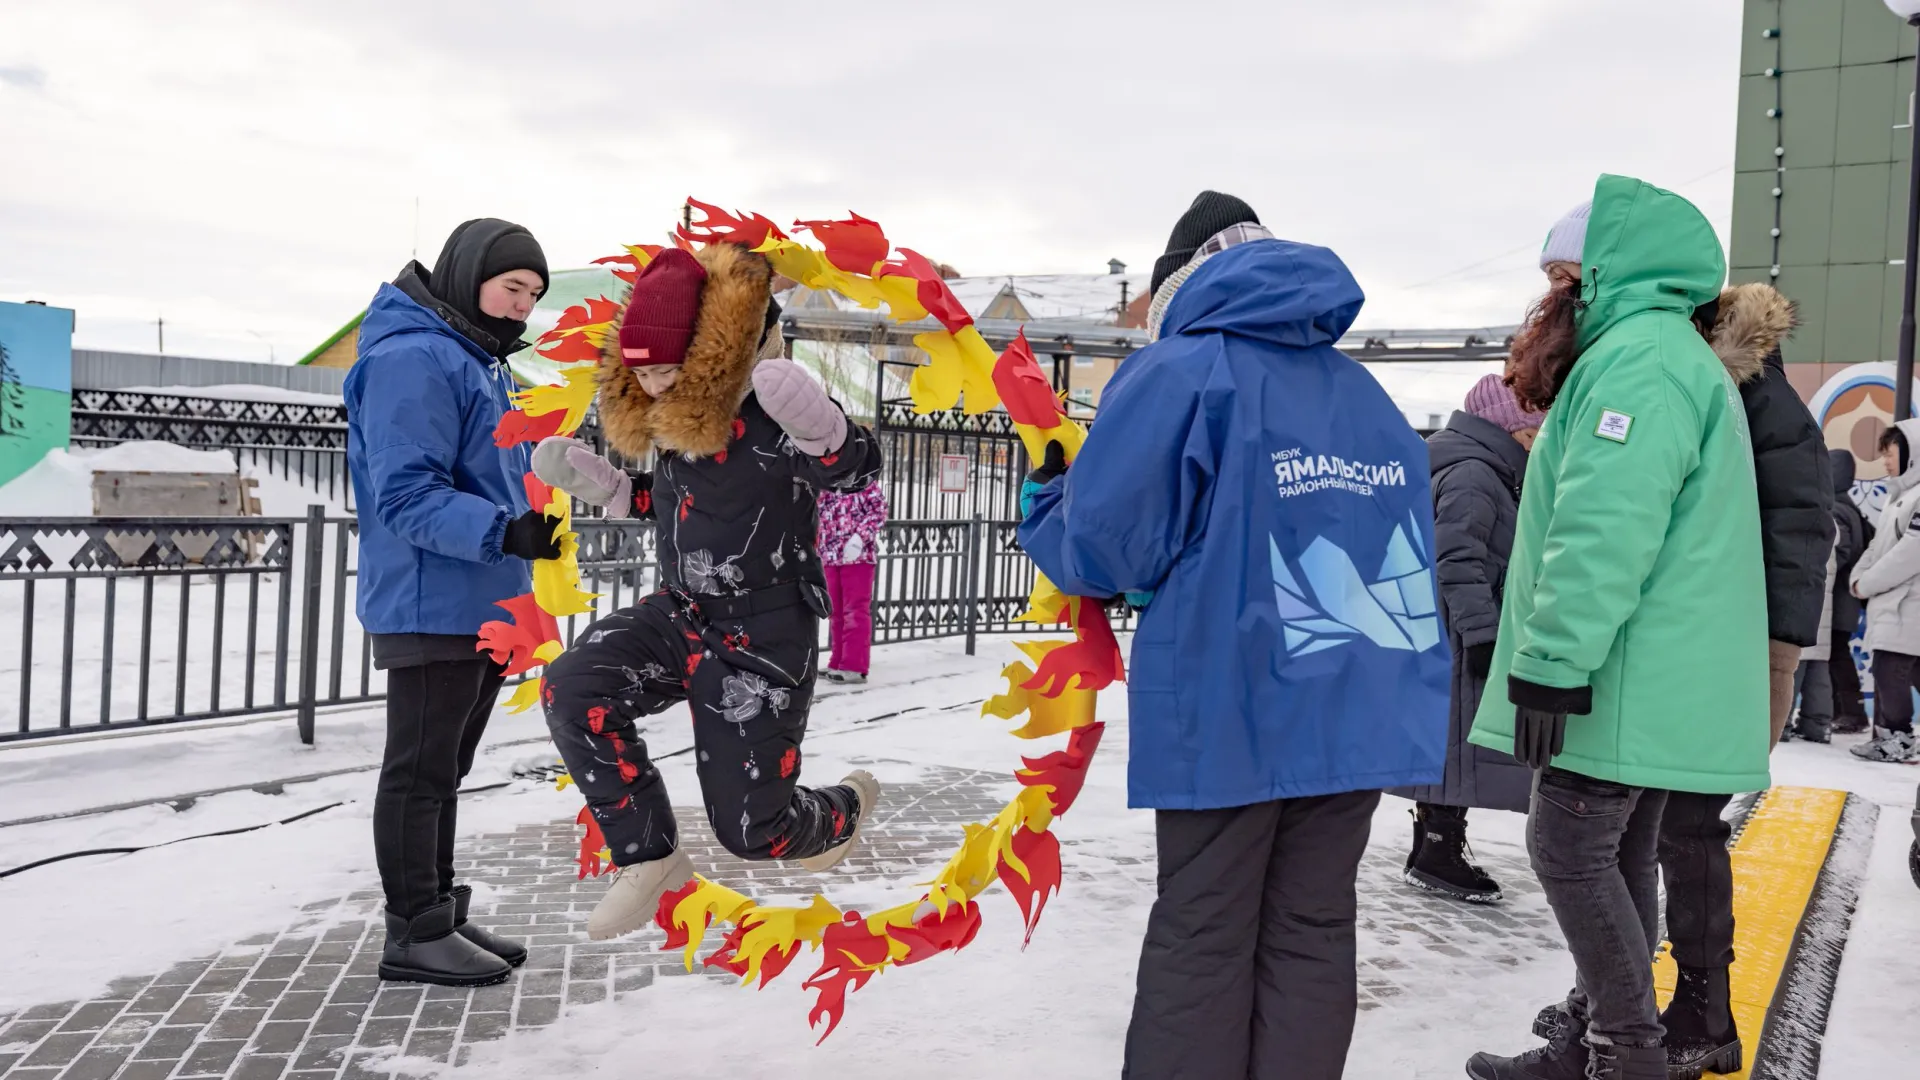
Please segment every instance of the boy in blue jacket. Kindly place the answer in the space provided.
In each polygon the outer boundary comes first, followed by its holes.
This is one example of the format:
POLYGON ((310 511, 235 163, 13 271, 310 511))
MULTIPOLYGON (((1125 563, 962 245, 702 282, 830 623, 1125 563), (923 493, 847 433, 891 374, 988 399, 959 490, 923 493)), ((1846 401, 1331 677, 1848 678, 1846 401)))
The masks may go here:
POLYGON ((1382 788, 1440 782, 1444 767, 1450 664, 1434 596, 1431 505, 1425 446, 1370 374, 1333 348, 1364 303, 1358 284, 1331 250, 1273 239, 1240 199, 1204 191, 1177 224, 1154 274, 1149 345, 1122 364, 1071 472, 1053 455, 1039 470, 1020 541, 1041 570, 1068 594, 1098 597, 1154 592, 1133 641, 1129 685, 1129 805, 1156 810, 1158 889, 1142 953, 1124 1075, 1140 1078, 1280 1076, 1332 1080, 1343 1072, 1356 1006, 1355 875, 1382 788))
POLYGON ((503 681, 500 668, 477 650, 479 629, 502 614, 494 603, 530 592, 529 560, 558 557, 554 520, 529 509, 522 482, 530 461, 525 448, 499 449, 492 440, 513 384, 503 359, 521 346, 526 317, 549 282, 544 254, 527 229, 495 218, 462 223, 449 238, 431 273, 415 261, 378 290, 359 329, 358 357, 343 386, 349 421, 348 463, 359 509, 357 613, 369 637, 375 666, 388 672, 386 750, 374 808, 375 855, 386 899, 387 943, 379 970, 381 978, 464 986, 502 982, 526 957, 526 949, 465 921, 471 889, 452 883, 457 787, 470 767, 503 681))

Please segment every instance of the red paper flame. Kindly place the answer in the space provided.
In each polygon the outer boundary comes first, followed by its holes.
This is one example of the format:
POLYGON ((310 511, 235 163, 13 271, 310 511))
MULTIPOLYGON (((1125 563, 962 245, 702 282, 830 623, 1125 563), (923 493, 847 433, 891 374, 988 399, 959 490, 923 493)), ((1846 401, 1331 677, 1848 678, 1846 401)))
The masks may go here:
POLYGON ((823 1016, 828 1023, 818 1042, 830 1036, 842 1017, 847 995, 865 985, 888 958, 889 947, 887 935, 873 933, 857 911, 847 911, 842 923, 824 929, 822 941, 823 960, 821 967, 803 983, 803 989, 818 990, 819 995, 809 1015, 809 1027, 818 1027, 823 1016))
POLYGON ((770 220, 761 215, 749 213, 742 217, 737 211, 732 214, 689 197, 686 204, 701 214, 701 219, 690 226, 677 226, 676 237, 682 241, 708 244, 723 242, 741 244, 751 249, 760 247, 768 238, 787 239, 786 235, 770 220))
POLYGON ((1025 689, 1037 691, 1047 697, 1055 697, 1069 688, 1099 690, 1125 678, 1124 661, 1102 604, 1081 598, 1072 598, 1070 608, 1074 611, 1075 641, 1049 652, 1042 660, 1034 676, 1021 686, 1025 689))
POLYGON ((832 265, 843 271, 865 275, 872 274, 876 265, 886 260, 891 246, 879 224, 849 210, 850 219, 839 221, 795 221, 795 228, 808 230, 822 242, 824 255, 832 265))
POLYGON ((998 866, 998 877, 1018 903, 1026 924, 1024 946, 1029 944, 1050 895, 1058 891, 1061 883, 1060 841, 1050 832, 1035 833, 1023 827, 1014 832, 1011 843, 1014 855, 1024 863, 1030 877, 1023 877, 1002 858, 998 866))
POLYGON ((535 349, 541 356, 558 363, 574 363, 599 360, 602 351, 583 334, 570 334, 539 346, 535 349))
MULTIPOLYGON (((545 337, 557 336, 582 326, 611 322, 619 313, 620 305, 604 297, 586 299, 584 303, 568 307, 545 337)), ((597 261, 606 262, 618 260, 634 261, 630 254, 597 261)))
POLYGON ((554 498, 554 489, 537 478, 530 470, 523 477, 523 487, 531 508, 543 511, 551 504, 554 498))
POLYGON ((593 818, 589 807, 583 806, 576 820, 584 826, 578 859, 579 868, 578 879, 583 879, 590 874, 597 877, 605 870, 605 864, 600 854, 606 847, 606 841, 600 828, 593 818))
POLYGON ((529 442, 536 442, 559 433, 559 429, 567 415, 565 410, 557 410, 535 417, 520 410, 510 410, 503 415, 493 434, 493 440, 496 447, 505 448, 529 442))
POLYGON ((674 923, 672 916, 677 905, 697 891, 701 883, 698 878, 690 878, 681 888, 663 893, 655 915, 655 924, 667 935, 661 951, 684 950, 690 942, 690 930, 681 928, 674 923))
POLYGON ((956 333, 973 323, 972 318, 954 295, 932 262, 912 249, 900 248, 901 261, 887 264, 881 269, 882 276, 903 276, 917 280, 916 295, 921 305, 950 333, 956 333))
POLYGON ((950 905, 944 914, 933 911, 910 927, 890 927, 887 932, 892 938, 908 946, 908 954, 894 962, 898 965, 912 964, 943 952, 956 951, 970 943, 979 931, 982 921, 978 904, 969 901, 964 904, 950 905))
POLYGON ((992 376, 993 382, 1008 415, 1014 422, 1044 430, 1057 427, 1066 416, 1048 378, 1039 366, 1022 328, 996 363, 992 376))
POLYGON ((1020 783, 1027 786, 1050 785, 1049 801, 1055 816, 1067 814, 1084 785, 1087 767, 1101 740, 1105 725, 1097 722, 1073 730, 1066 749, 1037 758, 1021 758, 1027 769, 1015 774, 1020 783))

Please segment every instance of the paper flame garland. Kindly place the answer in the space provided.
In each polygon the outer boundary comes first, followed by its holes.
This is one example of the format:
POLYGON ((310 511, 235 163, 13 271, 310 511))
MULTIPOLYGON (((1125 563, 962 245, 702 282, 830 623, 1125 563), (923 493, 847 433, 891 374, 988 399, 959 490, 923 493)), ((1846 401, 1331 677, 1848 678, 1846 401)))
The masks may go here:
MULTIPOLYGON (((975 899, 997 879, 1018 903, 1029 942, 1049 898, 1061 885, 1060 846, 1049 826, 1073 806, 1105 727, 1095 720, 1095 694, 1125 676, 1120 651, 1101 604, 1064 596, 1041 575, 1021 622, 1072 625, 1074 641, 1028 641, 1017 646, 1034 664, 1014 663, 1003 671, 1009 690, 986 703, 983 714, 1027 721, 1011 734, 1026 741, 1068 734, 1066 748, 1024 761, 1014 775, 1023 789, 990 823, 967 825, 959 847, 918 899, 868 915, 840 909, 818 895, 805 907, 762 906, 740 893, 700 876, 663 898, 655 918, 669 949, 682 949, 690 972, 712 925, 732 927, 702 962, 763 986, 786 970, 805 945, 823 954, 820 966, 802 985, 818 994, 808 1022, 830 1036, 843 1015, 846 997, 880 972, 965 947, 978 932, 982 917, 975 899)), ((1042 458, 1047 441, 1060 441, 1070 461, 1082 444, 1083 430, 1066 415, 1023 336, 997 358, 929 260, 910 249, 893 250, 880 225, 856 214, 843 221, 800 221, 793 226, 822 241, 821 249, 799 243, 761 215, 741 215, 689 199, 702 220, 677 229, 671 240, 682 249, 718 242, 741 243, 767 256, 776 272, 809 288, 836 292, 904 323, 932 318, 940 327, 914 337, 932 361, 916 371, 909 388, 917 412, 946 411, 963 402, 967 415, 1004 405, 1033 460, 1042 458)), ((588 613, 596 596, 581 592, 568 495, 527 476, 530 503, 560 516, 561 559, 534 563, 534 593, 501 603, 511 618, 482 628, 480 647, 516 674, 550 662, 562 652, 555 617, 588 613)), ((598 356, 616 326, 617 302, 600 297, 569 309, 537 345, 540 354, 569 366, 561 383, 522 391, 495 432, 502 447, 575 431, 593 400, 598 356)), ((609 865, 603 835, 583 807, 579 875, 600 875, 609 865)), ((662 248, 637 244, 598 262, 629 284, 662 248)), ((516 713, 538 704, 541 682, 529 678, 508 703, 516 713)))

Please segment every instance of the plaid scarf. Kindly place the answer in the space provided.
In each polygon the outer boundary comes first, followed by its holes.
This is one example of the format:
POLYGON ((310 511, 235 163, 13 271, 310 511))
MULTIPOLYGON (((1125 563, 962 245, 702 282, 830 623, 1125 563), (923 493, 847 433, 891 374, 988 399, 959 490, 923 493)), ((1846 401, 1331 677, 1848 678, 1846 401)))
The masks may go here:
POLYGON ((1188 262, 1164 281, 1150 303, 1147 327, 1150 341, 1159 341, 1161 328, 1166 310, 1179 287, 1211 257, 1233 246, 1256 240, 1274 239, 1273 234, 1263 226, 1256 223, 1242 223, 1230 227, 1216 234, 1203 243, 1188 262))

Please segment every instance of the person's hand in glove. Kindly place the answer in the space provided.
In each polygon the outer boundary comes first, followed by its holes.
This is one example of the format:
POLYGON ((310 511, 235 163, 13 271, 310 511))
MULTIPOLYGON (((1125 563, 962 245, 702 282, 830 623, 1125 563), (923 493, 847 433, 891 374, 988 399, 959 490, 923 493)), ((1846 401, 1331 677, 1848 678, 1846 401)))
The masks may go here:
POLYGON ((1029 514, 1033 498, 1038 492, 1067 471, 1068 467, 1062 444, 1056 440, 1050 440, 1045 450, 1042 463, 1027 474, 1020 493, 1020 508, 1023 518, 1029 514))
POLYGON ((539 510, 530 510, 508 523, 502 541, 502 553, 531 561, 557 559, 561 554, 561 545, 554 533, 563 522, 560 518, 543 515, 539 510))
POLYGON ((857 561, 866 550, 866 544, 862 537, 858 535, 848 537, 843 548, 842 557, 845 562, 852 563, 857 561))
POLYGON ((752 382, 761 407, 786 433, 798 449, 812 457, 823 457, 839 450, 846 440, 848 423, 844 414, 817 381, 795 362, 774 358, 760 361, 753 369, 752 382))
POLYGON ((1466 646, 1464 650, 1464 657, 1467 670, 1476 678, 1483 681, 1487 679, 1491 669, 1495 645, 1491 642, 1466 646))
POLYGON ((1516 706, 1514 757, 1528 767, 1536 770, 1545 769, 1563 749, 1568 714, 1542 711, 1523 706, 1516 706))
POLYGON ((537 478, 549 485, 560 488, 590 505, 605 507, 609 518, 626 518, 633 509, 631 476, 580 440, 563 436, 554 436, 541 440, 532 454, 532 470, 537 478))

